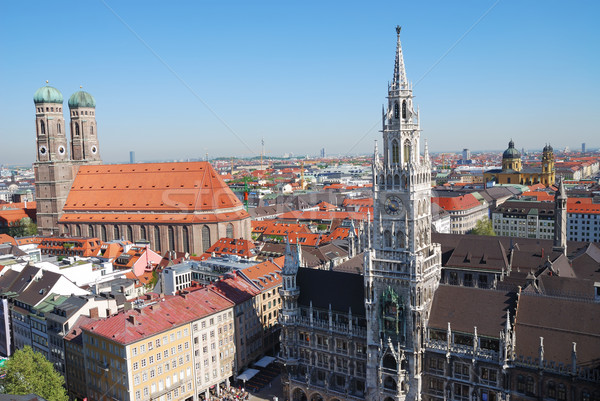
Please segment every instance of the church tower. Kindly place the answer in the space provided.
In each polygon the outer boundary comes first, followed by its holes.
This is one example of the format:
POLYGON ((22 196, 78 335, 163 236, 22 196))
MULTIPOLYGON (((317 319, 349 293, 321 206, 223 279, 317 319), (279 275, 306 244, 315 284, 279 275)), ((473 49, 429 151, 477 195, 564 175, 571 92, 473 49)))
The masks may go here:
POLYGON ((372 235, 365 253, 365 302, 368 324, 367 339, 367 399, 381 401, 389 397, 395 400, 419 400, 421 393, 425 332, 433 295, 440 281, 441 267, 441 245, 431 243, 431 164, 426 143, 423 156, 420 152, 420 131, 419 112, 414 109, 412 87, 406 76, 400 37, 400 27, 396 27, 397 42, 395 63, 392 84, 388 86, 387 107, 383 112, 383 160, 380 159, 376 145, 373 163, 373 184, 374 210, 372 235))
POLYGON ((554 185, 555 181, 555 165, 554 167, 555 160, 552 145, 547 145, 543 148, 542 157, 542 173, 540 179, 541 183, 547 186, 554 185))
POLYGON ((561 178, 558 190, 555 195, 555 214, 554 235, 553 250, 561 252, 566 255, 567 249, 567 196, 563 180, 561 178))
POLYGON ((67 152, 67 141, 65 131, 65 124, 62 111, 63 101, 63 96, 56 88, 46 85, 35 92, 34 101, 36 116, 36 132, 37 156, 34 164, 37 210, 38 233, 42 235, 59 235, 58 221, 73 179, 72 165, 67 152))
POLYGON ((99 150, 99 144, 97 136, 97 131, 95 115, 95 109, 96 103, 94 97, 90 94, 84 91, 77 91, 69 99, 68 103, 70 111, 71 127, 70 125, 71 139, 71 156, 74 165, 87 164, 101 164, 101 160, 99 150))

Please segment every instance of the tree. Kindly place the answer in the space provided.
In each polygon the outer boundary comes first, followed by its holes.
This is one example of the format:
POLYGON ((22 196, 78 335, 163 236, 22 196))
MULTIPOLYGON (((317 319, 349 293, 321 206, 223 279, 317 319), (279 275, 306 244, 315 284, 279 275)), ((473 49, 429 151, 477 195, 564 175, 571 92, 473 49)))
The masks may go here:
POLYGON ((490 219, 486 217, 486 218, 477 221, 475 228, 470 232, 471 234, 475 235, 496 236, 492 223, 490 219))
POLYGON ((5 378, 0 381, 3 393, 8 394, 20 395, 35 394, 50 401, 67 401, 68 397, 64 386, 65 380, 54 368, 52 364, 40 353, 34 351, 29 345, 21 349, 16 351, 10 359, 5 363, 6 374, 5 378))
POLYGON ((8 235, 15 237, 31 236, 37 234, 37 226, 30 218, 26 217, 11 225, 8 229, 8 235))

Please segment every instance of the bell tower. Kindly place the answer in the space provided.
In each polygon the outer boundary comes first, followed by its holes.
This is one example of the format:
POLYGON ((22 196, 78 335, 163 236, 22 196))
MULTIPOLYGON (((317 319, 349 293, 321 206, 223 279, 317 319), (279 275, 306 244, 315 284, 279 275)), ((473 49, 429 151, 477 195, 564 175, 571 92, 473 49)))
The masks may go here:
POLYGON ((47 85, 35 91, 34 101, 36 116, 36 143, 37 147, 36 160, 34 164, 37 210, 37 217, 38 233, 42 235, 59 235, 58 221, 73 179, 72 165, 67 150, 67 142, 62 108, 63 104, 63 97, 60 91, 47 85))
POLYGON ((426 328, 433 295, 439 283, 441 271, 441 245, 431 243, 431 165, 426 142, 423 155, 420 154, 420 128, 419 111, 414 109, 412 86, 407 80, 400 37, 401 27, 396 27, 397 38, 395 62, 392 83, 388 85, 387 107, 382 112, 383 160, 380 159, 376 143, 373 164, 373 186, 374 210, 372 233, 365 256, 365 303, 369 325, 367 333, 367 399, 379 401, 389 397, 395 400, 419 400, 421 392, 421 377, 426 328))
POLYGON ((101 164, 95 114, 96 103, 94 97, 89 93, 80 90, 74 93, 69 99, 68 103, 70 111, 71 127, 70 125, 71 139, 71 155, 74 165, 84 164, 101 164))

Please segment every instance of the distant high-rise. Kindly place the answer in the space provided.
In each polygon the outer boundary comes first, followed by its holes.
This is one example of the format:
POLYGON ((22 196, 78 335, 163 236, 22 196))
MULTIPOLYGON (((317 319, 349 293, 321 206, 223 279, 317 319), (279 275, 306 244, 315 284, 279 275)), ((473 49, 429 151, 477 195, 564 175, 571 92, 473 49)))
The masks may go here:
POLYGON ((470 160, 471 158, 471 154, 469 149, 465 148, 462 152, 462 160, 470 160))
POLYGON ((135 151, 131 151, 129 152, 130 160, 130 164, 135 164, 135 151))
POLYGON ((325 148, 322 148, 320 152, 320 156, 321 158, 325 158, 326 157, 326 153, 325 148))
POLYGON ((586 153, 586 143, 582 143, 581 148, 582 150, 581 151, 582 153, 586 153))

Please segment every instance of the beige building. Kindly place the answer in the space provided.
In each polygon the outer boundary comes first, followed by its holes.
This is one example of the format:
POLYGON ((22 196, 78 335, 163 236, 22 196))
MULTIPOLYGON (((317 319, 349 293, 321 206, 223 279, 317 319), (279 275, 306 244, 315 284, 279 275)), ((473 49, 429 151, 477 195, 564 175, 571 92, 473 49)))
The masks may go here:
POLYGON ((88 400, 190 400, 207 399, 209 388, 214 387, 216 392, 228 385, 232 372, 235 349, 233 337, 233 303, 210 289, 202 289, 177 296, 158 297, 147 296, 146 301, 139 301, 130 309, 108 318, 83 326, 83 348, 86 361, 87 395, 88 400))

